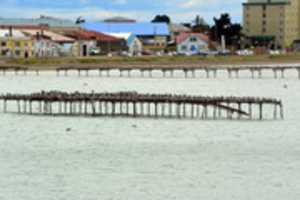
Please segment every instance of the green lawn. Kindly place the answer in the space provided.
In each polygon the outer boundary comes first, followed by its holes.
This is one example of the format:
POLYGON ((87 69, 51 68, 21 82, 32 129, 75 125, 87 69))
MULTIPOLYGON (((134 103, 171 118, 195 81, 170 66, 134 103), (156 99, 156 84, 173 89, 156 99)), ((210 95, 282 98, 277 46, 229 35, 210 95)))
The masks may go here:
POLYGON ((242 56, 217 56, 213 57, 191 56, 165 56, 161 57, 155 56, 129 57, 100 57, 78 58, 41 58, 19 59, 13 59, 1 60, 1 63, 5 64, 31 66, 39 66, 68 65, 72 64, 76 65, 95 64, 137 64, 141 63, 154 64, 181 64, 185 63, 187 64, 191 63, 208 64, 237 64, 248 63, 271 62, 300 62, 300 54, 288 54, 286 55, 278 55, 274 56, 266 55, 242 56))

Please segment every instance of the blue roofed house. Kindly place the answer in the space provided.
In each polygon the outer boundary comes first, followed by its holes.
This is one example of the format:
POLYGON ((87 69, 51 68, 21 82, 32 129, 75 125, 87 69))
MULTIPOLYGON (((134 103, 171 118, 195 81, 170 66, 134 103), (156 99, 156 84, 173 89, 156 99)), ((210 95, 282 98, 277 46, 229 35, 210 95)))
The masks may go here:
POLYGON ((169 26, 165 23, 149 23, 145 22, 139 23, 140 22, 134 23, 108 23, 100 22, 98 23, 88 23, 82 24, 83 28, 90 30, 101 32, 110 33, 132 33, 137 36, 140 41, 142 42, 143 46, 144 49, 159 50, 164 50, 166 47, 168 43, 168 39, 170 35, 169 26))

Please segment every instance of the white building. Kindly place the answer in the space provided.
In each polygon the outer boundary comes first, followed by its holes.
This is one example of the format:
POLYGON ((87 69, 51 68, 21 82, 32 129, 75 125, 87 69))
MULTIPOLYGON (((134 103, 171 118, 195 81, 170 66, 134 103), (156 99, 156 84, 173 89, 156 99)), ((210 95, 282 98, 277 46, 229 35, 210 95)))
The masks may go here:
POLYGON ((207 52, 209 48, 209 37, 203 34, 199 33, 181 33, 176 37, 177 51, 179 54, 190 55, 195 55, 201 53, 207 52))
POLYGON ((109 35, 125 40, 127 44, 128 49, 128 53, 131 55, 137 55, 141 54, 141 53, 143 49, 143 45, 142 43, 134 34, 130 33, 108 33, 109 35))

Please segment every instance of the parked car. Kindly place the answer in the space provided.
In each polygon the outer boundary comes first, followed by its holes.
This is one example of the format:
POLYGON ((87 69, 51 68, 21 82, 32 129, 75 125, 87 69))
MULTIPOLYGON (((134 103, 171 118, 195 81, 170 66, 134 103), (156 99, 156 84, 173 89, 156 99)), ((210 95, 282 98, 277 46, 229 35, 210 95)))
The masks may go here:
POLYGON ((242 49, 244 50, 240 50, 236 51, 236 55, 243 56, 245 56, 254 55, 254 51, 246 49, 242 49))
POLYGON ((231 54, 231 51, 227 49, 223 49, 218 51, 218 55, 226 56, 231 54))
POLYGON ((101 49, 93 48, 91 50, 90 48, 89 54, 93 56, 94 55, 100 55, 101 51, 99 50, 101 49))

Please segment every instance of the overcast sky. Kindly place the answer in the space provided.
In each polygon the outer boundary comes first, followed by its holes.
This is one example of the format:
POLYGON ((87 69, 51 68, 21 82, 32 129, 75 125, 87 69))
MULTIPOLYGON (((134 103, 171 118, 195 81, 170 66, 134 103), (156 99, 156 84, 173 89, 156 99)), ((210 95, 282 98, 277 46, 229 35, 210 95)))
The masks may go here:
POLYGON ((0 11, 0 16, 5 17, 36 17, 42 14, 73 19, 79 16, 82 16, 89 20, 93 19, 98 20, 114 16, 122 16, 134 18, 140 21, 148 21, 152 19, 155 14, 167 14, 176 22, 189 22, 198 14, 206 19, 211 24, 213 16, 218 16, 223 12, 229 12, 232 17, 233 21, 237 22, 241 21, 242 8, 241 3, 246 0, 0 0, 1 4, 0 11))

